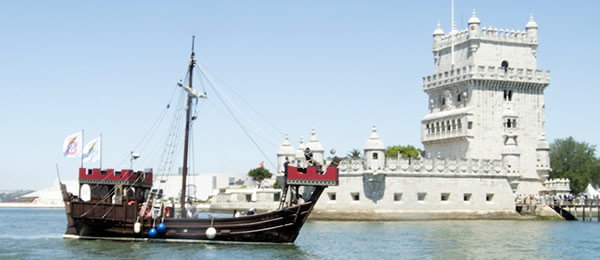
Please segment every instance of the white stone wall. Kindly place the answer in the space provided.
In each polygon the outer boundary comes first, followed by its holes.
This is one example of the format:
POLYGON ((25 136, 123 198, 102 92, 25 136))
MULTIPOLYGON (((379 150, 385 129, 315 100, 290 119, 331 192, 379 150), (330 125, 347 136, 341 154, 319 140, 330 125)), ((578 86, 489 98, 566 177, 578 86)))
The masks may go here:
MULTIPOLYGON (((403 218, 401 213, 414 212, 420 212, 434 215, 441 213, 459 213, 463 215, 470 216, 488 212, 501 213, 512 213, 515 209, 514 195, 506 178, 483 177, 480 175, 456 177, 450 176, 424 176, 405 174, 388 174, 380 173, 374 176, 379 182, 370 186, 369 181, 373 176, 358 174, 344 174, 340 176, 340 186, 327 188, 315 208, 316 212, 346 211, 350 214, 354 214, 382 212, 396 212, 398 217, 403 218), (419 193, 425 194, 423 199, 419 200, 419 193), (494 196, 488 201, 485 196, 494 196), (465 201, 464 195, 470 197, 465 201), (443 193, 447 200, 442 198, 443 193), (334 193, 336 200, 332 199, 334 193)), ((418 218, 428 218, 428 216, 422 215, 418 218)))

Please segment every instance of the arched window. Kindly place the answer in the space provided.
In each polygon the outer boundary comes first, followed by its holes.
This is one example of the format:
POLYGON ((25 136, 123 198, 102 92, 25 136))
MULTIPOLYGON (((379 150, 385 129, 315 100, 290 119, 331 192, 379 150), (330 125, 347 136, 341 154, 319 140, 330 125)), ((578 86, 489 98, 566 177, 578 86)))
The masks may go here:
POLYGON ((505 88, 503 95, 504 100, 507 101, 507 97, 508 95, 507 94, 508 92, 505 88))
POLYGON ((512 90, 509 90, 508 93, 508 101, 512 101, 512 94, 513 94, 512 90))
POLYGON ((516 119, 513 119, 512 123, 512 127, 515 128, 517 127, 517 124, 516 119))
POLYGON ((504 71, 506 73, 508 69, 509 64, 508 61, 505 60, 501 62, 501 67, 504 71))
POLYGON ((106 186, 102 186, 101 191, 101 195, 103 199, 108 193, 108 187, 106 186))
POLYGON ((511 120, 509 119, 507 119, 506 126, 506 128, 511 128, 511 120))
POLYGON ((131 187, 127 189, 127 196, 128 200, 132 200, 135 199, 135 188, 131 187))
POLYGON ((459 92, 457 95, 457 102, 461 102, 461 95, 459 92))
POLYGON ((95 185, 95 187, 94 185, 91 189, 91 196, 92 194, 91 198, 97 198, 99 194, 99 187, 95 185))
POLYGON ((377 160, 378 158, 378 153, 376 152, 374 152, 372 156, 373 161, 374 160, 377 160))

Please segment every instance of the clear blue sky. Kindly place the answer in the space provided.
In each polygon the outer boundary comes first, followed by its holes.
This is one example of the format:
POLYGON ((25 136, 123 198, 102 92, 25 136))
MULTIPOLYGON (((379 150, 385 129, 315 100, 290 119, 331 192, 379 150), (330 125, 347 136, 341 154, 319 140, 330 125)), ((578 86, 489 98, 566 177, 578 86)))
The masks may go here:
MULTIPOLYGON (((5 1, 0 6, 0 189, 38 189, 46 186, 56 178, 55 163, 60 166, 62 179, 75 179, 79 160, 62 158, 62 141, 68 135, 85 128, 87 141, 103 133, 103 167, 128 168, 127 155, 138 143, 167 104, 176 82, 184 75, 189 54, 191 35, 195 35, 198 60, 270 122, 264 120, 241 102, 236 102, 249 118, 253 119, 269 137, 256 139, 273 162, 283 137, 281 132, 287 132, 295 146, 302 135, 307 141, 312 127, 316 127, 319 139, 327 151, 333 147, 343 156, 352 148, 362 149, 374 123, 385 145, 410 144, 420 147, 420 120, 427 112, 427 97, 422 89, 422 77, 433 73, 432 33, 439 20, 447 33, 450 27, 450 0, 444 1, 187 1, 168 4, 143 1, 5 1)), ((539 27, 538 69, 551 70, 551 84, 546 90, 546 132, 549 141, 570 136, 593 145, 599 145, 597 108, 600 88, 595 77, 599 56, 597 51, 600 1, 586 1, 568 3, 561 1, 455 1, 456 24, 462 30, 475 7, 483 26, 523 30, 532 13, 539 27)), ((273 169, 226 113, 213 94, 200 109, 194 135, 194 171, 244 173, 264 160, 267 167, 273 169)), ((141 168, 154 166, 149 149, 135 165, 141 168)))

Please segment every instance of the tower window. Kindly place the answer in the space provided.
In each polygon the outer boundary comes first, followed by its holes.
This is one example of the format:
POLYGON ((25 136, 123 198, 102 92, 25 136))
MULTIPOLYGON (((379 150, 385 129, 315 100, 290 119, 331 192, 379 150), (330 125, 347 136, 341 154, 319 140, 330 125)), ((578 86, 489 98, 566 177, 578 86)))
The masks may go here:
POLYGON ((404 193, 394 193, 394 201, 401 201, 402 199, 402 194, 404 193))
POLYGON ((493 193, 490 193, 486 194, 486 200, 487 202, 491 202, 493 199, 494 195, 493 193))
POLYGON ((374 152, 376 153, 373 153, 372 158, 373 160, 377 160, 378 158, 378 153, 374 152))
POLYGON ((468 129, 472 129, 473 122, 471 121, 469 121, 468 124, 468 129))
POLYGON ((359 201, 360 198, 359 193, 355 192, 356 193, 351 193, 351 198, 352 196, 353 201, 359 201))
POLYGON ((505 60, 501 62, 501 67, 504 71, 506 73, 508 69, 509 63, 505 60))
POLYGON ((334 201, 336 200, 336 193, 334 192, 329 192, 328 194, 329 200, 334 201))
POLYGON ((426 197, 427 193, 418 193, 417 196, 418 201, 424 201, 426 197))
POLYGON ((441 201, 448 201, 449 199, 450 193, 441 193, 441 201))
POLYGON ((504 95, 503 96, 505 101, 512 101, 512 98, 513 94, 512 90, 509 90, 505 89, 504 91, 504 95))
POLYGON ((459 94, 461 93, 457 94, 457 101, 460 102, 461 102, 461 94, 459 94))
POLYGON ((470 193, 464 193, 463 196, 463 201, 470 201, 471 197, 472 194, 470 193))
POLYGON ((445 103, 445 98, 441 98, 441 104, 444 105, 445 105, 446 101, 445 103))

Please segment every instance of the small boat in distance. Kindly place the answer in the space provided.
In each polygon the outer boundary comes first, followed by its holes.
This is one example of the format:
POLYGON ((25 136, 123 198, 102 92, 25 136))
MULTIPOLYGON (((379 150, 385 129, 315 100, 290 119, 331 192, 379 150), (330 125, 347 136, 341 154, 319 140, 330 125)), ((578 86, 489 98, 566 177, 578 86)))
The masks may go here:
POLYGON ((152 187, 153 179, 153 170, 144 171, 105 169, 79 169, 79 192, 67 191, 65 184, 60 184, 68 223, 63 239, 100 239, 134 241, 233 243, 239 242, 256 243, 293 243, 322 193, 327 186, 338 185, 338 172, 337 165, 340 160, 336 156, 323 172, 317 165, 304 168, 288 166, 287 180, 280 199, 279 207, 269 212, 237 217, 225 217, 193 218, 186 215, 186 180, 188 165, 188 150, 190 126, 192 120, 191 107, 193 99, 206 98, 206 94, 201 93, 192 88, 192 76, 196 61, 192 45, 192 51, 187 75, 189 79, 188 85, 178 84, 187 94, 187 100, 183 154, 181 198, 180 214, 175 214, 175 209, 164 201, 160 192, 152 187), (73 194, 80 194, 83 185, 90 186, 90 199, 86 201, 73 194), (305 197, 303 201, 299 199, 299 189, 303 185, 305 197), (287 199, 288 189, 292 195, 287 199))

